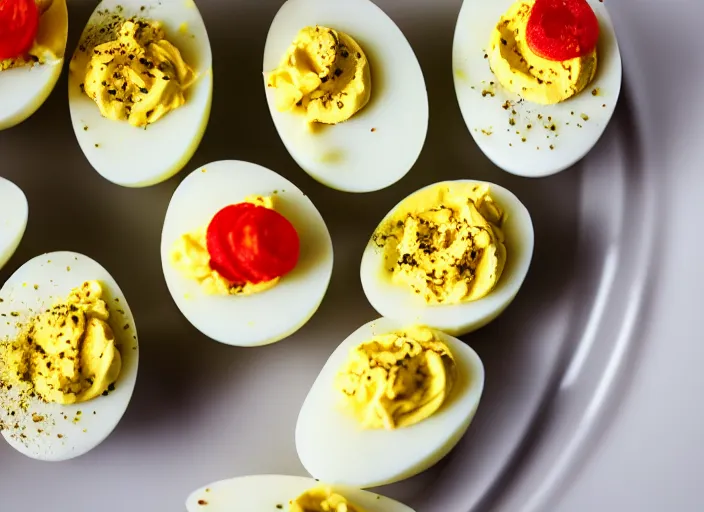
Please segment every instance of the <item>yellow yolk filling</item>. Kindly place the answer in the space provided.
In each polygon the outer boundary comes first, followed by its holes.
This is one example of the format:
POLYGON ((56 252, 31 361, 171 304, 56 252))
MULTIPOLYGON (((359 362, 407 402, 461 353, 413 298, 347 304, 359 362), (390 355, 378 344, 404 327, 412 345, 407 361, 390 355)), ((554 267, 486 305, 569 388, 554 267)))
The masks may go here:
POLYGON ((535 0, 517 0, 502 17, 492 32, 488 56, 491 69, 504 88, 517 94, 526 100, 540 104, 554 104, 566 100, 582 91, 594 78, 597 66, 597 49, 584 56, 564 61, 553 61, 540 57, 531 50, 526 40, 526 28, 535 0))
POLYGON ((347 34, 326 27, 317 26, 303 28, 287 51, 278 68, 268 75, 267 86, 275 88, 276 106, 279 111, 290 111, 299 109, 304 112, 308 122, 335 124, 348 120, 368 103, 370 97, 371 81, 370 67, 367 58, 359 44, 347 34))
POLYGON ((0 71, 37 63, 42 64, 58 60, 63 57, 68 29, 68 16, 66 0, 40 0, 36 2, 41 12, 38 30, 33 45, 25 56, 12 59, 0 60, 0 71))
POLYGON ((84 92, 95 101, 104 117, 118 121, 127 121, 133 126, 142 127, 155 122, 170 112, 182 106, 186 101, 185 92, 196 80, 196 73, 183 59, 178 49, 165 38, 165 33, 158 22, 125 21, 120 28, 117 39, 93 47, 90 60, 85 71, 84 92))
POLYGON ((351 504, 347 499, 339 494, 335 493, 330 489, 321 487, 321 488, 310 489, 295 499, 289 502, 289 512, 366 512, 355 505, 351 504))
POLYGON ((47 402, 66 404, 85 402, 101 395, 118 379, 122 362, 113 331, 108 323, 109 315, 106 304, 102 297, 103 289, 98 281, 88 281, 78 288, 72 290, 68 297, 37 316, 21 333, 16 340, 1 347, 2 380, 8 385, 30 383, 37 395, 47 402))
POLYGON ((337 375, 335 385, 343 398, 343 407, 353 415, 365 429, 392 429, 411 426, 428 418, 438 411, 449 395, 457 376, 455 361, 448 347, 436 338, 430 328, 416 327, 406 331, 378 336, 356 347, 351 351, 347 362, 337 375))
POLYGON ((491 198, 488 185, 467 183, 443 183, 419 192, 406 199, 382 224, 373 235, 373 242, 384 250, 384 272, 394 283, 409 287, 415 295, 428 304, 453 304, 480 299, 490 293, 498 282, 506 262, 507 253, 501 228, 506 216, 491 198))
MULTIPOLYGON (((280 281, 278 277, 271 280, 258 283, 232 284, 210 267, 210 257, 207 247, 206 233, 209 226, 205 225, 190 233, 185 234, 178 238, 172 248, 170 255, 171 264, 181 272, 184 277, 199 282, 202 291, 209 295, 250 295, 267 290, 275 286, 280 281)), ((243 201, 274 209, 273 196, 249 196, 243 201)))

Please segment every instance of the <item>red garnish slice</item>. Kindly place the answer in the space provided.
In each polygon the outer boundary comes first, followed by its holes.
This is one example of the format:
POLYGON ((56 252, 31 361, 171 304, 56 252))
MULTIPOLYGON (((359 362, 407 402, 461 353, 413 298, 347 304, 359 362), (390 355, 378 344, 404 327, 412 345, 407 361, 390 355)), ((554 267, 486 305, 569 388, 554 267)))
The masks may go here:
POLYGON ((32 47, 39 25, 40 13, 34 0, 0 0, 0 60, 16 58, 22 56, 32 47))
POLYGON ((285 217, 273 210, 249 203, 241 203, 223 208, 213 218, 208 227, 207 234, 207 246, 211 259, 211 267, 232 283, 241 284, 248 282, 255 284, 282 276, 294 268, 299 258, 300 244, 296 230, 285 217))
POLYGON ((235 250, 235 257, 240 267, 248 271, 261 281, 267 281, 286 274, 295 268, 298 261, 300 250, 300 243, 298 235, 294 227, 284 216, 273 210, 263 207, 256 207, 245 212, 240 219, 239 228, 234 231, 233 243, 235 250))
POLYGON ((227 280, 234 284, 244 284, 247 280, 247 276, 243 275, 234 263, 231 253, 230 244, 228 241, 231 227, 236 225, 243 211, 254 206, 252 203, 241 203, 228 206, 220 210, 213 218, 208 226, 206 236, 207 249, 211 259, 209 265, 227 280))
POLYGON ((563 61, 587 55, 596 48, 599 35, 599 22, 593 10, 586 0, 536 0, 529 17, 526 30, 526 38, 529 48, 540 57, 554 61, 563 61))

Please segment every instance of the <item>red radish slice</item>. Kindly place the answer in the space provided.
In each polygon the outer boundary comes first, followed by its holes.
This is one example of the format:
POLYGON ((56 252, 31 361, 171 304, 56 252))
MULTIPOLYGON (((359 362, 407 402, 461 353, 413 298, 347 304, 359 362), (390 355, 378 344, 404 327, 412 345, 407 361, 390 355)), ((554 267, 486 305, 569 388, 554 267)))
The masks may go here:
POLYGON ((563 61, 587 55, 596 48, 599 35, 599 24, 596 15, 586 0, 536 0, 529 17, 526 30, 526 38, 529 48, 540 57, 554 61, 563 61))
POLYGON ((256 207, 245 212, 240 218, 238 228, 233 233, 234 237, 232 241, 235 251, 235 257, 240 267, 246 270, 264 282, 286 274, 295 268, 299 258, 300 250, 300 243, 298 235, 294 227, 284 216, 273 210, 262 207, 256 207))
POLYGON ((32 46, 38 29, 40 14, 34 0, 0 0, 0 60, 16 58, 25 54, 32 46))
POLYGON ((232 231, 235 227, 242 213, 247 210, 254 207, 253 204, 245 202, 228 206, 220 210, 213 218, 208 226, 206 235, 207 249, 211 259, 210 266, 219 273, 227 280, 234 284, 243 284, 248 280, 246 275, 238 268, 234 259, 229 241, 232 231))

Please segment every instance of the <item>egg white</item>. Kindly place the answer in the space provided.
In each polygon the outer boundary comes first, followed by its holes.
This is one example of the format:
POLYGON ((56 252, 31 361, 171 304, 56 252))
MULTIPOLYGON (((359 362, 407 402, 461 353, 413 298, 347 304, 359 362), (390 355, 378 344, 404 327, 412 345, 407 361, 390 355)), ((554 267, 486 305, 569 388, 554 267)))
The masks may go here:
POLYGON ((541 105, 519 100, 519 96, 504 89, 490 69, 488 59, 484 57, 488 50, 491 33, 505 11, 513 4, 515 0, 464 0, 458 17, 453 44, 453 72, 456 94, 465 123, 478 146, 495 165, 512 174, 529 177, 541 177, 557 173, 573 165, 587 154, 601 137, 613 114, 620 92, 622 77, 621 57, 613 25, 604 3, 599 0, 587 0, 599 19, 600 29, 596 78, 579 94, 563 102, 553 105, 541 105), (510 119, 514 119, 515 125, 508 124, 510 119), (596 96, 592 95, 593 90, 599 91, 596 96), (589 119, 583 120, 582 113, 589 119), (554 123, 556 130, 550 128, 554 123))
POLYGON ((0 71, 0 131, 13 127, 30 117, 42 106, 53 90, 62 71, 68 31, 68 17, 67 6, 65 2, 55 1, 47 12, 42 16, 51 16, 61 20, 58 24, 63 26, 63 46, 57 59, 40 64, 31 65, 0 71))
POLYGON ((145 128, 137 128, 124 121, 116 121, 103 118, 96 103, 82 92, 80 86, 86 74, 69 70, 68 90, 69 106, 72 123, 79 145, 91 165, 107 180, 126 187, 145 187, 167 180, 181 170, 195 153, 205 132, 211 109, 213 82, 211 47, 205 25, 198 9, 193 1, 169 0, 105 0, 98 5, 88 21, 72 59, 86 58, 80 47, 91 26, 100 25, 103 11, 118 12, 126 18, 135 15, 162 22, 167 39, 179 49, 183 58, 197 73, 198 79, 185 93, 187 103, 145 128))
MULTIPOLYGON (((381 315, 401 321, 423 324, 439 329, 456 336, 464 335, 485 325, 497 317, 515 298, 527 274, 531 262, 534 246, 534 230, 529 212, 516 196, 508 190, 492 183, 473 180, 459 180, 445 183, 473 183, 490 185, 489 194, 508 215, 503 228, 507 253, 507 262, 495 288, 487 296, 474 301, 448 305, 428 305, 418 299, 408 286, 393 283, 384 269, 383 251, 370 239, 363 253, 360 269, 360 278, 365 295, 374 309, 381 315)), ((389 212, 380 225, 398 209, 404 199, 389 212)), ((438 183, 420 189, 406 198, 429 188, 437 187, 438 183)))
POLYGON ((323 218, 308 197, 287 179, 270 170, 252 163, 237 161, 221 161, 208 164, 194 171, 184 179, 174 193, 165 216, 161 242, 162 266, 167 286, 178 308, 191 324, 208 337, 225 344, 241 346, 253 346, 274 343, 292 334, 303 326, 317 310, 327 290, 333 267, 333 252, 331 238, 323 218), (170 254, 174 243, 180 236, 208 224, 214 215, 225 206, 242 202, 248 195, 269 195, 274 195, 275 209, 290 221, 298 233, 300 241, 300 258, 294 270, 287 274, 271 289, 248 296, 217 296, 204 294, 197 282, 183 276, 170 262, 170 254))
POLYGON ((6 179, 0 177, 0 270, 5 265, 15 252, 21 241, 25 232, 28 220, 28 203, 26 197, 23 192, 18 186, 6 179))
POLYGON ((119 345, 123 365, 113 392, 86 402, 72 405, 49 404, 36 400, 31 403, 28 414, 17 414, 12 419, 20 424, 21 430, 5 430, 1 433, 11 446, 30 458, 47 461, 63 461, 83 455, 96 447, 108 437, 120 421, 131 399, 137 376, 139 359, 137 332, 132 313, 123 293, 110 273, 97 262, 82 254, 71 252, 54 252, 38 256, 28 261, 14 273, 0 290, 0 339, 12 339, 20 331, 16 323, 23 324, 33 316, 69 294, 71 290, 88 280, 99 280, 103 286, 105 300, 110 312, 109 322, 119 345), (32 413, 44 416, 45 420, 35 423, 32 419, 32 413), (26 438, 19 438, 19 433, 25 434, 26 438))
MULTIPOLYGON (((307 477, 280 475, 253 475, 237 477, 212 483, 197 490, 190 494, 186 502, 187 512, 250 512, 288 510, 288 503, 310 489, 319 487, 326 484, 307 477)), ((368 512, 415 512, 411 508, 397 501, 371 492, 345 486, 331 485, 332 490, 344 497, 351 503, 368 512)))
POLYGON ((369 192, 387 187, 404 177, 417 160, 425 141, 428 124, 428 101, 425 83, 421 68, 411 46, 396 24, 379 8, 368 0, 348 0, 344 2, 332 2, 328 0, 288 0, 279 10, 270 27, 266 42, 263 63, 265 93, 273 121, 282 141, 292 157, 302 169, 319 182, 331 188, 349 192, 369 192), (313 132, 307 129, 304 117, 294 113, 280 112, 276 109, 274 91, 266 86, 267 74, 276 68, 300 29, 318 24, 347 33, 360 44, 369 59, 371 70, 371 99, 366 106, 346 122, 331 126, 317 125, 313 132))
POLYGON ((410 324, 381 317, 364 325, 355 331, 337 347, 325 364, 310 390, 299 413, 295 434, 297 453, 306 470, 315 478, 328 482, 366 488, 393 483, 410 477, 431 467, 449 453, 465 433, 474 416, 482 394, 484 382, 484 368, 479 356, 465 343, 447 334, 434 330, 436 336, 450 348, 458 367, 458 379, 445 404, 432 416, 412 426, 393 430, 376 429, 362 430, 356 421, 339 408, 337 391, 334 387, 335 377, 346 361, 351 349, 375 336, 405 329, 410 324))

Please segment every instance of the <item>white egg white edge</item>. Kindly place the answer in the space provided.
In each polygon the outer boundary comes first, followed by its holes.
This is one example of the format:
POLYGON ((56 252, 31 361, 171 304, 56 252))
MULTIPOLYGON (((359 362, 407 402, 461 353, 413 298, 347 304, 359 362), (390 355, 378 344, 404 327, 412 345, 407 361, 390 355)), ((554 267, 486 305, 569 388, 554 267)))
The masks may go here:
MULTIPOLYGON (((45 102, 53 91, 60 76, 63 66, 66 48, 68 31, 66 26, 66 36, 63 40, 61 55, 57 59, 41 64, 30 65, 3 71, 0 71, 0 98, 9 98, 17 103, 17 91, 21 89, 20 98, 29 88, 24 85, 29 79, 40 81, 40 88, 25 104, 17 109, 15 113, 7 117, 0 114, 0 131, 14 127, 34 115, 45 102)), ((55 2, 45 14, 49 16, 57 14, 56 9, 64 8, 61 14, 68 21, 68 15, 66 2, 55 2)))
MULTIPOLYGON (((283 510, 288 510, 288 502, 296 498, 308 490, 328 485, 308 477, 269 474, 271 475, 253 475, 237 477, 212 483, 197 490, 190 494, 186 501, 187 512, 243 512, 276 511, 281 504, 283 510)), ((331 485, 333 491, 345 497, 351 503, 369 512, 415 512, 412 508, 397 501, 375 493, 345 486, 331 485)))
POLYGON ((424 76, 416 55, 408 40, 393 20, 375 4, 367 0, 353 0, 343 3, 327 3, 314 0, 287 0, 279 10, 270 27, 266 41, 263 60, 263 85, 272 120, 283 143, 291 156, 302 169, 321 184, 343 192, 361 193, 370 192, 389 187, 403 178, 415 164, 425 143, 429 119, 428 97, 424 76), (266 86, 267 75, 276 68, 300 29, 318 24, 331 27, 347 33, 358 41, 369 58, 371 67, 371 98, 368 104, 350 119, 333 126, 321 126, 310 133, 303 116, 287 112, 279 112, 276 108, 274 91, 266 86), (366 14, 350 14, 360 11, 366 14))
MULTIPOLYGON (((283 340, 298 331, 315 315, 327 292, 332 274, 334 258, 332 240, 324 219, 310 199, 292 182, 270 169, 249 162, 226 160, 203 165, 184 179, 174 193, 166 212, 161 241, 162 268, 167 286, 174 302, 186 319, 204 335, 218 342, 233 346, 252 347, 271 344, 283 340), (227 205, 236 203, 253 194, 271 194, 273 190, 258 188, 244 190, 233 183, 233 187, 219 187, 207 203, 196 200, 189 204, 189 194, 202 176, 205 180, 220 173, 230 175, 226 179, 235 180, 238 175, 261 175, 263 182, 271 184, 278 191, 277 200, 281 205, 290 197, 291 213, 306 211, 305 219, 289 217, 301 237, 301 256, 296 268, 271 289, 246 297, 216 297, 204 295, 198 283, 181 275, 170 263, 171 246, 180 236, 209 222, 214 214, 227 205), (228 323, 225 318, 250 318, 247 329, 250 334, 242 335, 243 328, 233 329, 232 321, 223 329, 217 327, 228 323), (284 317, 292 311, 286 306, 295 303, 307 311, 294 321, 284 321, 284 317), (272 321, 264 322, 265 311, 278 311, 278 324, 272 321), (306 289, 306 299, 302 301, 300 287, 309 279, 316 287, 306 289), (269 333, 261 337, 256 334, 264 324, 269 333), (253 319, 262 317, 260 324, 253 319), (271 307, 273 301, 280 307, 271 307), (235 314, 241 306, 240 315, 235 314)), ((202 194, 210 194, 204 182, 202 194)))
MULTIPOLYGON (((71 405, 47 404, 37 400, 31 404, 28 416, 21 418, 21 425, 26 425, 25 434, 27 438, 23 441, 12 435, 12 431, 3 430, 2 435, 12 447, 28 457, 43 461, 64 461, 81 456, 98 446, 112 433, 125 413, 133 393, 138 373, 139 355, 137 333, 133 315, 123 293, 109 272, 97 262, 82 254, 64 251, 41 254, 28 261, 13 274, 0 291, 0 312, 9 317, 10 312, 15 311, 19 313, 17 320, 23 323, 37 312, 51 305, 55 300, 65 297, 71 289, 81 285, 85 280, 98 279, 104 286, 104 297, 111 315, 109 322, 120 345, 122 368, 114 390, 106 396, 101 396, 87 402, 71 405), (33 285, 38 283, 22 280, 47 275, 55 276, 48 282, 41 282, 36 290, 33 285), (45 421, 34 423, 31 417, 32 411, 46 417, 45 421)), ((16 326, 4 321, 0 325, 0 338, 13 337, 18 331, 16 326)))
POLYGON ((305 469, 315 478, 325 481, 362 488, 376 487, 402 481, 430 468, 447 455, 465 434, 475 415, 483 393, 485 374, 483 363, 475 351, 465 343, 443 332, 433 329, 436 336, 448 346, 456 361, 459 374, 457 383, 443 406, 432 416, 413 426, 394 430, 361 430, 355 421, 339 408, 334 383, 335 376, 347 360, 351 349, 375 336, 406 329, 411 324, 382 317, 367 323, 352 333, 336 348, 323 367, 305 399, 298 417, 295 433, 297 453, 305 469), (420 452, 409 458, 407 449, 411 445, 420 452), (447 435, 441 439, 437 438, 439 431, 447 435), (329 425, 323 428, 326 418, 330 418, 329 425), (356 477, 351 474, 362 472, 364 476, 356 477), (395 466, 402 460, 404 466, 395 466), (317 462, 324 458, 323 466, 317 462), (380 461, 378 453, 384 453, 380 461), (349 467, 356 468, 351 473, 349 467))
POLYGON ((13 195, 13 199, 8 203, 0 204, 0 222, 4 222, 3 219, 10 219, 7 226, 1 226, 0 231, 7 230, 9 236, 6 240, 0 239, 0 271, 14 254, 22 240, 28 223, 28 202, 25 194, 16 184, 4 178, 0 177, 0 197, 5 198, 9 195, 13 195))
POLYGON ((621 57, 613 24, 604 3, 598 0, 587 0, 599 19, 601 31, 598 49, 597 73, 594 80, 581 93, 566 101, 553 105, 540 105, 528 102, 520 102, 520 97, 504 89, 490 70, 488 60, 483 57, 488 49, 491 33, 501 16, 513 4, 515 0, 500 0, 489 2, 478 0, 464 0, 458 18, 453 41, 453 76, 458 103, 468 129, 478 146, 493 163, 507 172, 524 177, 542 177, 555 174, 572 166, 583 158, 599 140, 612 117, 620 94, 622 79, 621 57), (595 97, 589 92, 596 89, 602 91, 595 97), (554 132, 547 128, 554 123, 558 129, 554 132), (580 117, 583 112, 590 119, 585 121, 580 117), (515 119, 516 125, 509 125, 509 118, 515 119), (505 110, 506 101, 512 106, 505 110), (537 118, 538 113, 543 116, 542 120, 537 118))
POLYGON ((382 270, 384 262, 382 249, 375 245, 372 236, 364 250, 360 267, 360 277, 364 293, 372 306, 380 315, 406 322, 423 324, 436 328, 454 336, 462 336, 482 327, 498 317, 510 304, 519 292, 531 264, 534 247, 534 231, 531 216, 527 209, 511 191, 493 183, 476 180, 454 180, 438 182, 424 187, 404 198, 387 214, 379 225, 383 224, 409 198, 423 191, 443 184, 464 183, 489 185, 489 194, 506 213, 507 218, 503 227, 507 249, 507 262, 496 286, 488 295, 475 301, 449 305, 427 305, 416 298, 408 287, 391 283, 387 273, 382 270), (456 318, 463 318, 463 322, 457 322, 456 318))
POLYGON ((213 85, 212 52, 205 24, 195 2, 186 2, 150 0, 138 1, 105 0, 96 7, 85 26, 73 54, 75 58, 90 27, 100 19, 102 11, 115 12, 118 5, 124 9, 119 13, 127 18, 136 15, 163 22, 168 40, 176 45, 200 77, 186 92, 186 103, 144 130, 131 126, 125 121, 114 121, 101 116, 98 106, 79 87, 85 77, 69 70, 68 77, 69 108, 73 127, 78 143, 91 166, 104 178, 118 185, 133 188, 147 187, 163 182, 177 174, 186 166, 198 148, 206 132, 212 105, 213 85), (187 33, 181 33, 179 27, 183 22, 187 27, 187 33), (184 125, 190 133, 183 135, 183 129, 173 128, 184 125), (185 13, 183 18, 175 16, 173 12, 185 13))

